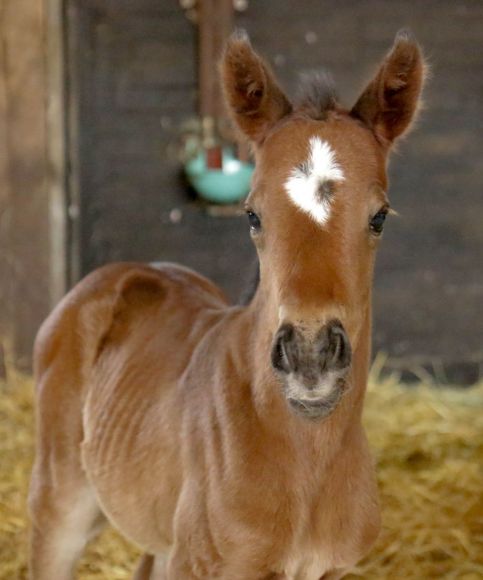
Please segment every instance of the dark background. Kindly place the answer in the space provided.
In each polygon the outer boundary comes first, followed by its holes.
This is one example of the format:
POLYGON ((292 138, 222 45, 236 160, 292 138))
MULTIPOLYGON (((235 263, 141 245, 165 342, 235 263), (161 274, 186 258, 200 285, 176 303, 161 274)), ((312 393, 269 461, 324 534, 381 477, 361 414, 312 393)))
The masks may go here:
MULTIPOLYGON (((374 350, 389 353, 388 367, 404 368, 407 379, 424 368, 442 379, 471 383, 479 377, 482 358, 483 272, 482 268, 483 216, 483 177, 481 161, 483 138, 483 2, 430 0, 422 2, 390 0, 342 1, 251 0, 246 11, 236 16, 236 24, 248 30, 254 46, 269 60, 289 94, 296 92, 298 72, 326 66, 334 74, 343 103, 351 105, 402 27, 409 27, 423 46, 432 71, 425 95, 425 109, 415 131, 393 156, 390 168, 390 200, 400 216, 389 221, 378 260, 375 288, 374 350)), ((196 30, 177 3, 157 0, 70 2, 67 26, 69 87, 78 104, 71 139, 79 169, 77 198, 71 200, 71 242, 72 279, 112 260, 175 261, 190 265, 217 282, 236 300, 246 282, 254 257, 244 217, 214 217, 188 196, 180 178, 180 132, 185 121, 196 116, 197 91, 196 30), (173 224, 169 215, 174 208, 181 209, 181 221, 173 224)))

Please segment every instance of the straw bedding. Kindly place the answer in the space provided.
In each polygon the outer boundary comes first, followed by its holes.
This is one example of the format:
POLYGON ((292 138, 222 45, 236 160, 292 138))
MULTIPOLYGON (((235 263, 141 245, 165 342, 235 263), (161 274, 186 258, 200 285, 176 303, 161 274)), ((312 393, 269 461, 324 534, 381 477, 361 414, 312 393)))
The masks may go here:
MULTIPOLYGON (((371 380, 364 418, 376 460, 383 512, 383 529, 377 544, 370 555, 354 572, 351 578, 400 580, 434 578, 472 580, 483 579, 483 385, 466 390, 423 387, 411 388, 399 386, 395 380, 377 381, 371 380)), ((32 380, 10 374, 9 384, 0 382, 0 580, 26 579, 27 518, 25 500, 33 453, 32 380)), ((118 580, 129 578, 137 556, 136 550, 111 530, 107 531, 90 546, 80 565, 79 579, 84 580, 118 580)))

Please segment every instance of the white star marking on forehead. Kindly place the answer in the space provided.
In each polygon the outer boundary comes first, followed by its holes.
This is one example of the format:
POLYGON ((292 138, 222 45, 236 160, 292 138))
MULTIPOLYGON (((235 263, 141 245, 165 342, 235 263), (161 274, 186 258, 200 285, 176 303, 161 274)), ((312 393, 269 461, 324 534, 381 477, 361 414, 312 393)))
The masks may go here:
POLYGON ((329 194, 321 192, 321 187, 325 182, 344 181, 344 175, 335 158, 335 153, 327 142, 322 140, 318 137, 312 137, 309 142, 310 150, 308 160, 301 166, 294 168, 290 174, 285 184, 288 195, 295 205, 310 215, 314 220, 323 225, 327 223, 330 216, 331 199, 329 194))

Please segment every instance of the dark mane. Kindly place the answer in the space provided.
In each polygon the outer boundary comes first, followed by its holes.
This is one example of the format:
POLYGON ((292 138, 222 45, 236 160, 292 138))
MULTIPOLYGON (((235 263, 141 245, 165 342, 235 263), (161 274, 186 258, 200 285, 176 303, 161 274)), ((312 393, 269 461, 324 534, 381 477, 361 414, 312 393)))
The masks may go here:
POLYGON ((301 74, 300 79, 300 87, 296 101, 296 109, 302 111, 310 117, 316 120, 325 120, 327 112, 335 109, 338 103, 338 99, 333 78, 328 71, 311 71, 301 74))

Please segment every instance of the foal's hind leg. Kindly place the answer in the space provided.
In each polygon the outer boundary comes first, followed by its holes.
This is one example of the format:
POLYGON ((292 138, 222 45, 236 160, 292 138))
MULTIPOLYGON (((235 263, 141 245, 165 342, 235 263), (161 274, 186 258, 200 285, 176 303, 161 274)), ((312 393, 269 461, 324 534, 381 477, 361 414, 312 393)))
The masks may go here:
POLYGON ((30 486, 29 501, 31 520, 30 559, 30 580, 68 580, 72 577, 75 564, 87 541, 99 530, 104 520, 93 491, 87 480, 81 464, 80 449, 83 436, 80 395, 80 390, 71 377, 67 377, 54 363, 41 379, 38 389, 37 406, 37 453, 30 486))
POLYGON ((86 486, 73 487, 61 489, 45 489, 39 493, 34 492, 30 502, 32 521, 30 551, 30 580, 68 580, 73 577, 74 567, 88 540, 99 532, 105 520, 100 511, 92 491, 86 486))
POLYGON ((151 576, 154 568, 155 556, 148 554, 144 554, 141 558, 134 573, 133 580, 151 580, 151 576))
POLYGON ((144 554, 141 558, 132 580, 166 580, 166 559, 160 556, 157 557, 149 554, 144 554))

